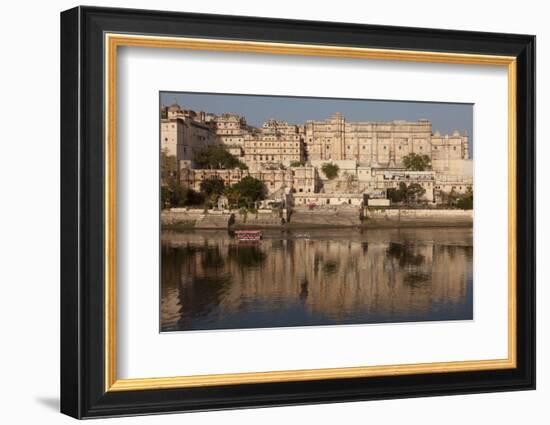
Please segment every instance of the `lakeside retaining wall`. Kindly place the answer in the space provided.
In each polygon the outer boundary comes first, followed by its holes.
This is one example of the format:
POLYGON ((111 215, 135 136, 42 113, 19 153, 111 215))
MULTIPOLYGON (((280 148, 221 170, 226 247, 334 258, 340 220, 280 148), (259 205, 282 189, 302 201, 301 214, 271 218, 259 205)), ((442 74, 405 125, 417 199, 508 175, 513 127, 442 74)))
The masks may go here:
POLYGON ((473 210, 443 209, 377 209, 367 208, 365 214, 367 220, 394 222, 438 223, 437 222, 452 224, 464 224, 473 223, 473 210))
POLYGON ((313 210, 297 209, 291 213, 289 224, 283 224, 279 213, 266 210, 256 213, 249 213, 245 215, 238 212, 222 211, 210 211, 206 213, 201 209, 187 209, 181 208, 161 211, 161 225, 168 226, 203 229, 227 229, 232 223, 237 227, 274 227, 283 225, 293 227, 298 226, 318 226, 322 227, 339 226, 357 226, 364 225, 369 226, 432 225, 461 226, 473 224, 473 210, 419 209, 400 209, 366 208, 364 212, 366 220, 362 222, 360 218, 360 210, 355 208, 340 208, 333 207, 329 209, 317 209, 313 210))
POLYGON ((227 229, 232 214, 224 211, 217 211, 205 213, 203 209, 195 209, 176 208, 169 210, 165 210, 161 212, 161 225, 169 227, 197 228, 198 229, 227 229))
POLYGON ((169 210, 165 210, 161 212, 161 225, 169 227, 178 227, 202 229, 227 229, 232 223, 236 226, 256 226, 260 227, 275 226, 281 226, 281 216, 279 212, 274 212, 270 210, 260 210, 256 213, 252 213, 242 214, 238 211, 220 210, 210 210, 206 212, 202 209, 173 208, 169 210))
POLYGON ((196 209, 175 209, 161 211, 161 225, 175 225, 185 223, 194 223, 204 217, 204 211, 196 209))
POLYGON ((290 226, 318 226, 322 227, 339 226, 357 226, 361 225, 360 214, 360 209, 356 207, 350 207, 346 205, 341 207, 337 206, 311 209, 297 208, 293 211, 290 217, 290 226))
POLYGON ((249 226, 252 227, 256 226, 261 227, 268 227, 279 226, 283 225, 281 215, 279 212, 274 212, 270 210, 260 210, 256 213, 251 213, 243 214, 236 212, 234 216, 235 217, 234 224, 237 227, 249 226))

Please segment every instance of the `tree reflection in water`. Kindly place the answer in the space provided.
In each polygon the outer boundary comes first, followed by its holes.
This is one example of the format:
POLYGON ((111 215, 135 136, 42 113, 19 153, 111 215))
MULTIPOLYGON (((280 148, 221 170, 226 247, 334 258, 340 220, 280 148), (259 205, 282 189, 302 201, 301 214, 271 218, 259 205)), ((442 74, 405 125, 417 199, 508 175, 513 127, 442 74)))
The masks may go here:
POLYGON ((420 254, 415 254, 413 250, 414 247, 409 243, 405 243, 403 244, 390 242, 387 251, 387 255, 389 258, 393 258, 399 261, 399 265, 402 267, 411 266, 417 266, 421 265, 424 261, 424 257, 420 254))
POLYGON ((257 267, 261 265, 266 259, 267 255, 261 250, 260 246, 256 243, 251 243, 248 245, 241 244, 239 245, 230 245, 227 252, 227 258, 232 261, 241 266, 246 267, 257 267))
POLYGON ((305 238, 292 233, 266 232, 261 243, 239 244, 225 232, 163 233, 161 255, 161 330, 223 329, 363 323, 378 323, 435 320, 463 320, 472 318, 472 273, 473 253, 471 229, 448 229, 444 232, 438 229, 389 230, 360 232, 340 229, 332 231, 309 231, 305 238))

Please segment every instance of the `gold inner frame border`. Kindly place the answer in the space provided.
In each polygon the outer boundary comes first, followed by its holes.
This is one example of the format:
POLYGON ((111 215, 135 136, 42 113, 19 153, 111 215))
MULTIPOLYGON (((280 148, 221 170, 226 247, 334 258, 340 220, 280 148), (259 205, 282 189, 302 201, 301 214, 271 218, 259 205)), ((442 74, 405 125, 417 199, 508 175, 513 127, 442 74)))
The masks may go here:
POLYGON ((265 383, 405 375, 428 373, 442 373, 506 369, 515 368, 517 364, 516 341, 517 322, 516 317, 516 262, 517 244, 516 221, 516 91, 517 81, 515 57, 490 55, 366 48, 300 44, 171 37, 106 33, 104 37, 105 57, 105 117, 104 145, 105 149, 105 269, 104 278, 105 300, 104 334, 105 340, 105 366, 104 373, 105 391, 127 391, 265 383), (313 56, 415 62, 502 66, 507 68, 508 78, 508 357, 504 359, 443 362, 276 371, 164 377, 117 379, 116 267, 117 263, 116 247, 116 186, 116 142, 117 57, 118 47, 133 47, 162 48, 250 53, 313 56))

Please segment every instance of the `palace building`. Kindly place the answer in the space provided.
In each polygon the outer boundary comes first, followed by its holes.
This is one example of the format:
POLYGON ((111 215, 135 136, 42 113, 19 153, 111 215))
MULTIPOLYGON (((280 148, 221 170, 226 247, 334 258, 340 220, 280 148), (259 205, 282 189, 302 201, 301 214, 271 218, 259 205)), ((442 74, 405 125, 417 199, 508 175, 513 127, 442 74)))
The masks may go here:
POLYGON ((211 121, 213 130, 218 139, 220 144, 230 147, 242 147, 246 136, 248 135, 250 130, 247 125, 245 118, 239 115, 230 113, 227 113, 220 116, 211 115, 211 121))
POLYGON ((218 178, 224 181, 225 185, 228 186, 236 183, 247 176, 253 177, 263 182, 269 195, 287 189, 294 193, 315 193, 319 187, 319 180, 316 168, 304 166, 305 167, 290 167, 284 170, 280 169, 271 170, 267 169, 261 169, 243 170, 238 168, 229 170, 221 169, 195 169, 184 167, 180 169, 180 181, 183 186, 199 191, 202 181, 212 178, 218 178))
POLYGON ((245 139, 244 148, 244 163, 250 166, 265 164, 281 164, 288 166, 293 163, 303 163, 305 160, 305 154, 303 142, 303 138, 299 131, 298 126, 289 124, 282 121, 270 120, 262 125, 262 127, 258 133, 248 135, 245 139))
POLYGON ((371 195, 375 197, 384 196, 388 188, 397 187, 400 182, 419 184, 426 189, 425 202, 438 202, 441 193, 453 192, 463 194, 472 189, 472 169, 467 134, 455 131, 445 136, 434 130, 430 121, 423 119, 412 122, 399 120, 388 122, 363 121, 351 122, 338 112, 323 121, 307 121, 302 126, 271 118, 258 128, 248 125, 245 117, 232 113, 219 115, 185 109, 175 103, 161 109, 160 137, 161 149, 168 155, 177 157, 182 185, 199 190, 201 180, 216 175, 228 184, 232 184, 249 175, 264 181, 269 194, 286 188, 294 193, 351 193, 371 195), (222 146, 247 166, 250 170, 199 170, 194 168, 194 159, 197 152, 209 146, 222 146), (403 158, 410 153, 429 156, 432 166, 430 171, 416 172, 404 169, 403 158), (328 162, 338 165, 340 172, 336 180, 327 179, 321 171, 323 164, 328 162))
POLYGON ((339 112, 324 121, 307 121, 305 125, 305 137, 306 155, 309 160, 324 160, 328 161, 353 160, 361 164, 368 165, 375 164, 393 166, 402 166, 402 158, 411 153, 430 156, 434 170, 444 172, 452 168, 455 162, 469 159, 468 137, 456 131, 451 135, 442 136, 437 132, 432 134, 432 123, 427 120, 419 120, 415 122, 400 121, 386 122, 348 122, 339 112))

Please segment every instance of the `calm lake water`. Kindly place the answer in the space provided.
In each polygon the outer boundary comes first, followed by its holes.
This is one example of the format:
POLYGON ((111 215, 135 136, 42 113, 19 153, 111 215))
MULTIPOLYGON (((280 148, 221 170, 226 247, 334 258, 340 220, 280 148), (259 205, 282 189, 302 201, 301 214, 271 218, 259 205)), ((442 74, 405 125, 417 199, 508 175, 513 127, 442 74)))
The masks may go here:
POLYGON ((264 239, 258 243, 238 243, 228 232, 212 231, 163 232, 161 254, 161 331, 230 329, 446 320, 465 320, 473 318, 472 266, 473 258, 472 229, 452 228, 401 229, 359 230, 330 229, 284 232, 277 230, 263 231, 264 239))

